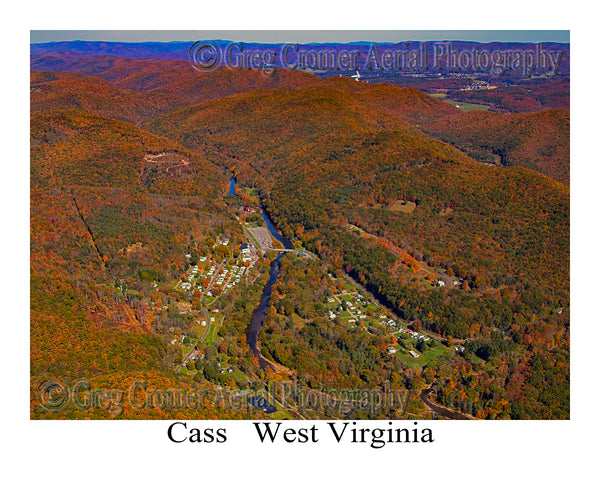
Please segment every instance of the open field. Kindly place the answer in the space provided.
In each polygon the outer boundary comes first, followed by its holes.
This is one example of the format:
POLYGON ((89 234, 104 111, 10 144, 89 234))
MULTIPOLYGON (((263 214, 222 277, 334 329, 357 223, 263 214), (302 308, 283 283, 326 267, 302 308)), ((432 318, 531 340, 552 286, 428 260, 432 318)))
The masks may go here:
POLYGON ((441 100, 461 110, 462 111, 467 112, 476 110, 483 111, 488 111, 490 107, 486 105, 472 103, 468 103, 456 101, 449 99, 447 94, 439 93, 437 94, 430 94, 430 96, 441 100))
POLYGON ((421 368, 433 360, 443 355, 452 355, 453 353, 451 349, 440 344, 438 344, 434 347, 428 348, 425 352, 421 353, 416 350, 416 342, 404 341, 410 350, 416 351, 421 354, 418 358, 414 358, 406 351, 400 348, 395 355, 401 355, 402 357, 411 368, 421 368))
POLYGON ((415 210, 416 206, 416 202, 402 200, 398 200, 388 207, 391 211, 398 212, 406 213, 410 214, 415 210))
POLYGON ((460 102, 452 100, 443 100, 447 103, 465 112, 474 111, 487 111, 491 108, 487 105, 485 105, 470 103, 460 102))
POLYGON ((206 337, 202 343, 202 345, 212 345, 215 341, 218 328, 215 324, 211 324, 210 327, 209 331, 206 337))

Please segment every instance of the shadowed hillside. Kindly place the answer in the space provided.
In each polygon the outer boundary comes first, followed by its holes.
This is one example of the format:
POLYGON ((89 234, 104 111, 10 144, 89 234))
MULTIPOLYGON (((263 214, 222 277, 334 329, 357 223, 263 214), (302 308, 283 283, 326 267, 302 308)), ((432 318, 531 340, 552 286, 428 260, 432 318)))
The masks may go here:
POLYGON ((470 112, 442 119, 426 125, 423 129, 433 135, 458 147, 476 159, 511 166, 525 166, 568 184, 569 174, 570 114, 566 109, 540 112, 513 114, 504 114, 489 112, 470 112))

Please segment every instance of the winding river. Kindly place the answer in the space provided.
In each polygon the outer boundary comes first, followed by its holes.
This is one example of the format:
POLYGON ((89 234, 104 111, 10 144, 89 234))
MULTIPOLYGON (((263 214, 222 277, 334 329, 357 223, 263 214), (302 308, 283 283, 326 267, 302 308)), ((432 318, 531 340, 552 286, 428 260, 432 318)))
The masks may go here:
POLYGON ((250 326, 247 333, 247 342, 251 350, 258 360, 260 367, 264 369, 268 367, 269 363, 262 355, 258 343, 259 335, 263 326, 267 308, 269 303, 272 287, 278 278, 280 270, 280 260, 284 253, 279 253, 276 258, 271 264, 269 279, 263 290, 260 300, 259 305, 252 315, 250 326))
MULTIPOLYGON (((263 327, 266 314, 266 310, 269 305, 272 287, 278 278, 280 271, 280 259, 285 253, 281 251, 271 263, 270 268, 270 272, 268 281, 263 290, 257 309, 253 312, 250 325, 247 334, 247 342, 251 350, 258 360, 261 368, 264 369, 268 368, 271 364, 268 360, 263 357, 258 345, 259 341, 259 335, 263 327)), ((263 207, 261 206, 262 217, 271 235, 287 249, 293 248, 292 243, 282 235, 277 230, 263 207)), ((230 194, 235 196, 235 179, 231 178, 230 194)))
MULTIPOLYGON (((266 310, 269 305, 272 287, 278 278, 280 271, 280 259, 285 253, 281 251, 271 263, 270 270, 269 279, 263 290, 258 308, 253 313, 249 329, 247 335, 247 341, 251 350, 257 358, 262 369, 266 369, 271 363, 263 357, 258 346, 260 332, 263 326, 266 314, 266 310)), ((262 216, 271 235, 287 249, 292 249, 292 243, 277 231, 268 215, 261 205, 262 216)))

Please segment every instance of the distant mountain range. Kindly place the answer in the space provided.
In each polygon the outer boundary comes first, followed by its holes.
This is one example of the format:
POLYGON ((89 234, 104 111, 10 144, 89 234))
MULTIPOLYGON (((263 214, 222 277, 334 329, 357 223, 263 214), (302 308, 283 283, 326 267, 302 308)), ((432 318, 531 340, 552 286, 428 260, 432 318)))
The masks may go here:
MULTIPOLYGON (((441 65, 443 72, 464 71, 464 68, 452 68, 449 61, 445 67, 435 59, 437 54, 441 59, 442 51, 449 55, 453 52, 456 61, 465 62, 467 55, 474 56, 484 51, 493 53, 533 51, 535 44, 510 42, 495 42, 483 44, 474 42, 457 41, 445 42, 400 42, 396 43, 376 42, 335 43, 291 45, 286 54, 283 49, 287 44, 282 43, 272 44, 238 42, 198 38, 203 43, 209 43, 219 48, 224 56, 232 42, 242 46, 232 49, 234 57, 245 52, 254 52, 262 55, 266 52, 276 52, 275 63, 276 68, 295 68, 308 70, 326 75, 336 75, 345 71, 353 73, 358 70, 368 75, 373 71, 385 77, 399 73, 408 73, 416 71, 437 74, 441 65), (312 59, 307 56, 303 60, 298 53, 303 52, 315 52, 317 56, 324 52, 334 52, 337 56, 343 52, 356 52, 355 62, 343 66, 339 69, 322 68, 322 63, 317 66, 311 66, 312 59), (389 68, 385 66, 386 60, 382 58, 386 51, 391 55, 389 68), (409 60, 410 54, 417 55, 418 59, 409 60)), ((121 58, 163 60, 188 60, 190 49, 196 42, 142 42, 138 43, 85 41, 32 43, 30 52, 33 65, 40 56, 53 54, 57 61, 61 60, 67 62, 82 56, 112 56, 121 58)), ((543 44, 543 49, 547 52, 556 52, 560 54, 560 65, 556 73, 568 76, 570 69, 570 44, 548 42, 543 44)), ((465 70, 486 74, 486 69, 470 66, 465 70)))

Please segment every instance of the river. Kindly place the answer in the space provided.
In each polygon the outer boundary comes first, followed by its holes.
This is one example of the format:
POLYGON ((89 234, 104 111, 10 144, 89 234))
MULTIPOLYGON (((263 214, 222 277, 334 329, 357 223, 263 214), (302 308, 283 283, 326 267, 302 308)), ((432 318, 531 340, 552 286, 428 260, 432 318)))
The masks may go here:
POLYGON ((263 207, 261 207, 262 216, 271 235, 282 244, 284 249, 292 249, 293 247, 292 243, 281 234, 275 227, 272 222, 270 218, 263 207))
MULTIPOLYGON (((280 271, 280 259, 285 253, 281 251, 271 263, 270 268, 270 272, 268 281, 263 290, 257 309, 253 312, 250 325, 247 334, 247 342, 251 350, 258 360, 261 368, 265 369, 269 366, 269 362, 262 355, 258 346, 260 333, 263 327, 266 314, 266 310, 269 305, 272 287, 278 278, 280 271)), ((293 248, 292 243, 279 232, 277 230, 263 207, 261 206, 262 216, 271 235, 287 249, 293 248)), ((230 195, 235 196, 235 188, 236 182, 235 178, 231 178, 230 189, 230 195)))
MULTIPOLYGON (((269 305, 272 287, 278 278, 280 271, 280 263, 281 257, 285 254, 281 251, 271 263, 269 279, 263 290, 258 308, 253 313, 249 329, 247 335, 247 341, 251 350, 258 359, 260 367, 264 369, 268 367, 269 363, 262 355, 258 346, 259 340, 259 335, 263 327, 266 314, 266 310, 269 305)), ((268 229, 272 236, 282 244, 284 248, 292 248, 291 242, 278 232, 263 207, 261 206, 262 215, 268 229)))
POLYGON ((263 327, 266 314, 266 310, 269 305, 270 298, 272 287, 278 278, 280 270, 280 259, 284 254, 283 252, 278 254, 275 260, 271 262, 271 266, 270 270, 269 279, 263 290, 260 300, 259 305, 252 315, 250 326, 247 333, 247 342, 251 350, 258 360, 261 368, 265 369, 269 364, 262 355, 258 345, 259 339, 259 335, 263 327))

